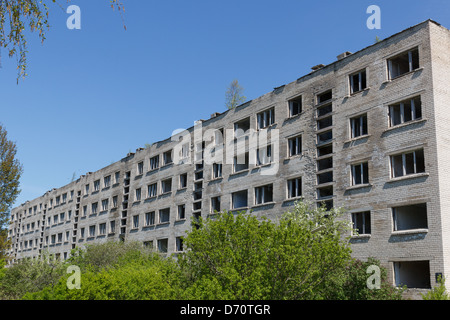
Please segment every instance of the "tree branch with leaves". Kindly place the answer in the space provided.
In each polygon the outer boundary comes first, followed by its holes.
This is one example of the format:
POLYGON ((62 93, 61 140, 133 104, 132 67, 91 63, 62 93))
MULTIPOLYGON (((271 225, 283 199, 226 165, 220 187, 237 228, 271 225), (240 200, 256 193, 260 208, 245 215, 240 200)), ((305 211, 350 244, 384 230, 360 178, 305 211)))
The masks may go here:
MULTIPOLYGON (((17 61, 17 82, 27 76, 27 56, 28 52, 27 41, 25 34, 26 31, 37 32, 42 44, 46 38, 46 33, 50 27, 48 20, 49 16, 49 11, 48 2, 57 3, 56 0, 0 0, 0 48, 6 49, 10 58, 16 57, 17 61)), ((124 6, 120 0, 110 0, 112 9, 117 8, 121 14, 124 10, 124 6)), ((67 4, 71 1, 67 0, 67 4)))

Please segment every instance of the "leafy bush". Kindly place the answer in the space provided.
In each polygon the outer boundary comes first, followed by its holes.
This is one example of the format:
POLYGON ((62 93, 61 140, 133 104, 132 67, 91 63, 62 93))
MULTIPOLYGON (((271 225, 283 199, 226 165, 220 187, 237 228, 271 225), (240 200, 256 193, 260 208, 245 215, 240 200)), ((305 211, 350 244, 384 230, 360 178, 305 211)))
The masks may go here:
POLYGON ((438 285, 434 287, 429 291, 425 294, 422 294, 422 299, 425 300, 450 300, 450 296, 447 292, 445 285, 445 278, 444 278, 440 276, 438 278, 438 285))
POLYGON ((23 299, 38 300, 144 300, 158 300, 162 299, 166 300, 175 298, 177 295, 177 286, 172 287, 172 282, 176 284, 176 280, 174 277, 176 273, 171 267, 169 261, 158 261, 154 259, 148 259, 146 260, 134 260, 116 267, 112 267, 98 271, 89 270, 83 273, 82 272, 80 289, 69 289, 67 285, 68 276, 63 276, 55 287, 47 287, 39 292, 26 294, 23 299))

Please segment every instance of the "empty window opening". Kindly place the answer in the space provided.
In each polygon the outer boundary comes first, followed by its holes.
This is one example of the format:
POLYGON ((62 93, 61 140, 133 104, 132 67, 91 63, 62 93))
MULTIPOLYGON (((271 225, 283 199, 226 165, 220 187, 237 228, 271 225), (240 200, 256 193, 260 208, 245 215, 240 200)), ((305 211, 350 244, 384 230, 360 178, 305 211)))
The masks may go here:
POLYGON ((144 247, 149 249, 153 249, 153 241, 149 240, 151 241, 144 241, 143 244, 144 247))
POLYGON ((235 137, 237 138, 241 136, 245 135, 250 128, 250 118, 245 118, 247 119, 244 119, 235 123, 234 122, 234 127, 235 137))
POLYGON ((163 180, 161 182, 161 192, 163 193, 167 193, 172 191, 172 180, 170 177, 169 179, 163 180))
POLYGON ((196 200, 198 200, 202 198, 202 192, 200 188, 200 191, 197 191, 193 192, 193 198, 194 202, 196 200))
POLYGON ((397 56, 387 60, 388 65, 389 79, 393 79, 419 68, 419 52, 417 47, 415 49, 405 52, 397 56))
POLYGON ((187 187, 187 173, 183 173, 185 174, 181 174, 179 178, 179 188, 182 189, 187 187))
POLYGON ((291 100, 290 99, 288 103, 289 105, 289 116, 292 117, 297 115, 301 113, 302 111, 302 97, 298 97, 296 98, 291 100))
POLYGON ((140 201, 141 199, 141 188, 139 188, 135 190, 135 201, 140 201))
POLYGON ((155 212, 153 211, 154 212, 149 212, 145 213, 145 226, 151 226, 155 224, 155 212))
POLYGON ((263 165, 268 164, 272 162, 272 147, 273 146, 269 145, 263 148, 257 149, 256 156, 257 157, 256 161, 257 165, 263 165))
MULTIPOLYGON (((94 180, 94 191, 99 191, 100 189, 100 180, 96 180, 95 182, 94 180)), ((57 199, 58 201, 60 200, 58 199, 57 199)))
POLYGON ((333 138, 332 130, 324 132, 323 133, 317 134, 317 142, 318 144, 322 143, 326 143, 332 140, 333 138))
POLYGON ((194 211, 201 210, 202 206, 202 202, 201 200, 197 202, 194 202, 193 205, 193 209, 194 211))
POLYGON ((172 163, 173 162, 172 155, 172 150, 170 150, 163 153, 163 161, 164 165, 167 165, 172 163))
POLYGON ((389 106, 389 123, 391 127, 404 123, 422 118, 422 113, 421 100, 420 96, 419 96, 389 106))
POLYGON ((393 220, 393 230, 396 231, 408 230, 421 229, 428 229, 427 216, 427 208, 426 203, 421 203, 423 204, 418 204, 398 207, 392 208, 393 220))
POLYGON ((168 239, 159 239, 157 242, 158 251, 162 253, 167 253, 168 247, 168 239))
POLYGON ((181 204, 183 205, 178 205, 178 220, 183 220, 187 217, 186 216, 185 204, 181 204))
POLYGON ((353 228, 356 233, 355 235, 362 235, 371 234, 371 224, 370 211, 365 211, 367 212, 360 212, 352 213, 352 218, 353 228))
POLYGON ((222 128, 220 129, 215 130, 214 135, 214 139, 216 147, 217 146, 222 145, 224 141, 224 129, 222 128))
POLYGON ((110 221, 109 226, 109 233, 115 233, 115 220, 111 220, 113 221, 110 221))
POLYGON ((321 159, 317 161, 317 170, 320 171, 332 168, 333 166, 333 157, 326 157, 328 158, 321 159))
POLYGON ((326 211, 330 211, 333 207, 333 200, 324 200, 326 201, 321 201, 317 202, 317 207, 322 208, 320 207, 324 207, 326 211))
POLYGON ((317 130, 319 130, 324 129, 333 125, 332 118, 332 116, 328 116, 330 117, 323 118, 319 120, 317 120, 317 130))
POLYGON ((181 150, 179 150, 179 157, 180 159, 184 159, 189 158, 190 152, 190 143, 186 143, 181 146, 181 150))
POLYGON ((274 124, 275 120, 275 117, 274 108, 271 108, 269 109, 257 114, 257 121, 258 129, 262 129, 274 124))
POLYGON ((247 152, 244 154, 240 154, 234 157, 234 164, 233 168, 234 172, 238 172, 240 171, 247 170, 249 167, 249 153, 247 152))
POLYGON ((356 117, 350 119, 351 131, 351 138, 355 138, 369 134, 368 133, 368 129, 367 114, 366 114, 356 117))
POLYGON ((195 180, 199 180, 203 179, 203 171, 197 171, 199 172, 195 172, 194 177, 195 180))
POLYGON ((194 161, 202 161, 204 156, 204 152, 205 146, 206 145, 205 141, 200 142, 196 143, 195 148, 194 161))
POLYGON ((302 179, 300 178, 295 178, 293 179, 289 179, 287 182, 287 198, 290 199, 303 196, 302 195, 302 179))
POLYGON ((92 212, 90 213, 95 214, 98 212, 98 203, 96 202, 94 203, 92 203, 91 208, 92 212))
POLYGON ((369 182, 368 162, 364 163, 363 163, 351 166, 352 172, 351 171, 352 179, 352 186, 363 184, 368 184, 369 182))
POLYGON ((167 208, 159 210, 159 223, 168 223, 170 220, 170 208, 167 208))
POLYGON ((302 137, 300 136, 296 136, 298 137, 295 137, 288 139, 288 151, 289 157, 295 156, 296 155, 300 155, 302 151, 302 137))
POLYGON ((96 226, 94 225, 90 226, 89 227, 89 237, 93 237, 95 236, 95 232, 96 226))
POLYGON ((201 181, 199 182, 195 182, 194 185, 194 191, 201 191, 203 188, 203 182, 201 181))
POLYGON ((150 170, 154 170, 158 168, 159 168, 159 155, 158 155, 156 156, 155 156, 151 158, 150 159, 150 170))
POLYGON ((216 196, 218 197, 212 197, 211 200, 211 213, 218 212, 220 212, 221 209, 220 204, 220 200, 221 200, 220 196, 216 196))
POLYGON ((317 199, 319 200, 328 199, 326 198, 331 198, 333 195, 333 186, 327 186, 325 187, 317 188, 317 199))
POLYGON ((133 228, 136 229, 139 227, 139 215, 134 215, 133 218, 133 228))
POLYGON ((183 251, 183 238, 181 237, 176 237, 176 251, 179 252, 183 251))
POLYGON ((423 149, 415 150, 416 151, 390 156, 391 172, 391 176, 392 178, 419 173, 425 172, 425 168, 424 153, 423 149))
POLYGON ((364 70, 359 72, 358 72, 349 76, 350 86, 350 90, 351 94, 361 91, 367 88, 366 71, 364 70))
POLYGON ((321 104, 332 99, 332 90, 330 90, 318 95, 317 96, 317 104, 321 104))
POLYGON ((156 197, 157 195, 157 183, 153 183, 153 184, 148 185, 148 195, 149 199, 151 197, 156 197))
POLYGON ((248 205, 248 194, 247 190, 243 190, 241 191, 240 191, 232 193, 232 208, 234 209, 247 207, 248 205))
POLYGON ((216 179, 222 177, 222 164, 220 163, 214 163, 212 169, 212 175, 213 179, 216 179))
POLYGON ((273 185, 272 184, 254 188, 255 189, 255 205, 269 203, 273 201, 273 185))
POLYGON ((400 262, 393 262, 394 271, 395 285, 398 287, 406 285, 409 288, 422 288, 427 289, 431 288, 430 279, 430 270, 429 261, 404 261, 400 262))
POLYGON ((109 204, 109 199, 105 199, 103 200, 102 201, 102 211, 104 211, 108 210, 109 204))
POLYGON ((142 175, 144 170, 144 164, 143 162, 139 162, 137 166, 137 175, 142 175))
POLYGON ((333 182, 333 172, 331 171, 323 173, 317 175, 317 184, 321 184, 333 182))

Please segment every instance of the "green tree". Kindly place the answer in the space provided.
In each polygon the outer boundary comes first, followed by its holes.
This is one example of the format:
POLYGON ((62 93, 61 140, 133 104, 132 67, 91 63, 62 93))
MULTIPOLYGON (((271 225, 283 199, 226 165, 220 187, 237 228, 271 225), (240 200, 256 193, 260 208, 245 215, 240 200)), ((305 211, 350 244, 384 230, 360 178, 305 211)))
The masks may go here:
MULTIPOLYGON (((9 57, 15 56, 17 60, 17 64, 18 74, 17 79, 26 77, 27 59, 27 39, 24 32, 28 31, 32 32, 36 31, 42 44, 46 38, 46 32, 50 27, 48 22, 49 12, 48 3, 56 3, 56 0, 5 0, 0 2, 0 48, 4 48, 7 50, 9 57)), ((123 5, 120 0, 110 0, 111 8, 117 8, 121 13, 123 10, 123 5)))
POLYGON ((16 157, 17 151, 16 144, 8 139, 6 130, 0 123, 0 259, 5 258, 5 252, 8 248, 9 242, 6 240, 10 209, 20 192, 19 185, 19 180, 23 171, 22 165, 16 157))
POLYGON ((322 299, 326 290, 326 284, 335 278, 351 259, 349 244, 342 236, 347 225, 336 218, 341 214, 339 210, 328 212, 323 208, 313 208, 307 204, 300 202, 277 223, 264 219, 257 219, 253 214, 241 213, 234 214, 229 212, 219 213, 215 219, 199 220, 199 229, 193 229, 187 236, 184 242, 188 250, 178 259, 185 278, 185 293, 192 299, 237 299, 241 300, 256 299, 322 299))
POLYGON ((226 92, 225 97, 225 106, 229 109, 233 109, 245 102, 246 98, 246 97, 242 95, 244 89, 240 86, 238 80, 234 79, 230 84, 226 92))

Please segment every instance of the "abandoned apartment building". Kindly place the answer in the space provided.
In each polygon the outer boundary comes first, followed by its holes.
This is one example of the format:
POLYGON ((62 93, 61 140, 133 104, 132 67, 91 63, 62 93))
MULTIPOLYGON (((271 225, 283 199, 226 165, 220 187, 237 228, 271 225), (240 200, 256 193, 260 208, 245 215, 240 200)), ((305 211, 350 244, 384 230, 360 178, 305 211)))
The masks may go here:
POLYGON ((450 114, 448 110, 450 102, 450 31, 432 20, 428 20, 356 52, 341 54, 332 64, 315 66, 311 73, 224 113, 214 113, 208 120, 200 120, 186 132, 194 133, 196 126, 205 135, 175 150, 180 141, 172 137, 128 154, 125 158, 95 172, 90 172, 65 186, 48 191, 41 197, 28 201, 12 210, 9 237, 12 241, 11 257, 13 262, 28 257, 35 257, 45 251, 65 260, 74 247, 109 240, 139 241, 161 252, 178 253, 184 251, 182 238, 192 226, 191 217, 207 217, 217 211, 229 210, 234 211, 250 210, 254 215, 275 219, 301 198, 320 205, 345 207, 347 220, 359 231, 350 239, 354 258, 376 257, 387 269, 392 283, 419 289, 427 289, 434 285, 439 275, 450 276, 450 114), (267 131, 268 141, 257 153, 247 150, 214 163, 204 161, 205 154, 236 143, 238 139, 248 140, 251 133, 267 131), (174 161, 179 152, 186 161, 181 163, 174 161), (268 167, 274 170, 268 174, 263 174, 268 167), (239 156, 246 161, 236 161, 239 156))

